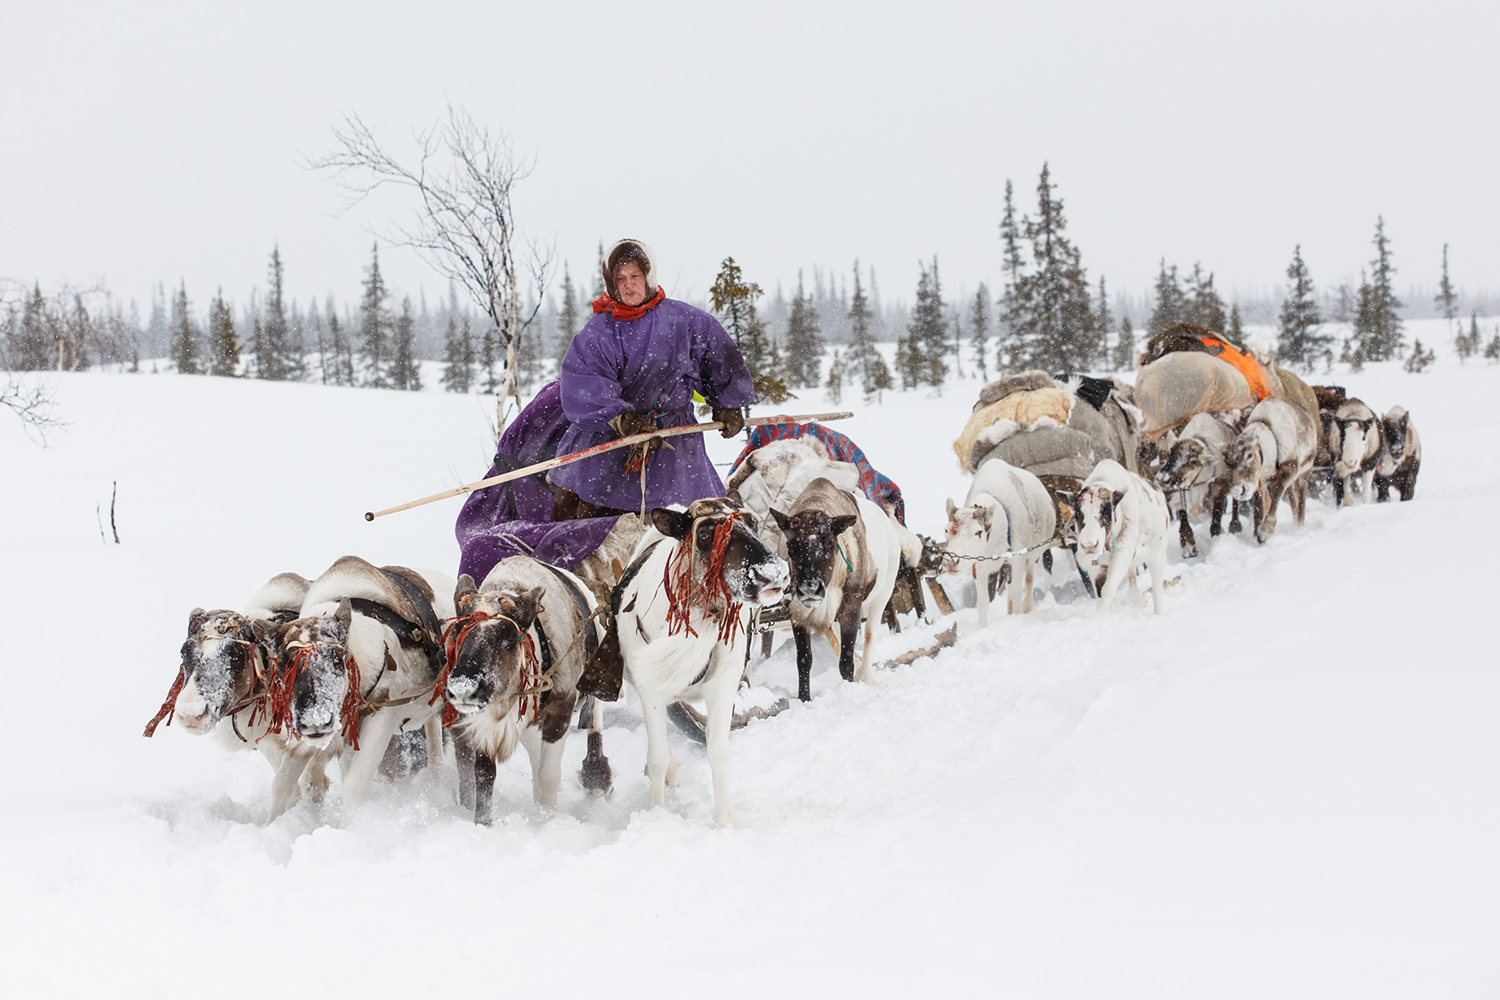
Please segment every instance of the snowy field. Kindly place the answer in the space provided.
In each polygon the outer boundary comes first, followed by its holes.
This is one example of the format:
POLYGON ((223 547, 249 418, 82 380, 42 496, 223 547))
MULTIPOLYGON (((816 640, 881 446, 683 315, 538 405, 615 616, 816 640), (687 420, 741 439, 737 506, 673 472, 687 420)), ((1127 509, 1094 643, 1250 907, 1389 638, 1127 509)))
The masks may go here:
MULTIPOLYGON (((741 829, 713 829, 706 757, 674 732, 683 780, 663 811, 647 812, 644 728, 629 702, 610 707, 605 746, 617 773, 613 798, 591 802, 575 780, 585 741, 571 740, 559 809, 533 806, 523 753, 500 769, 493 828, 476 828, 453 801, 451 767, 377 787, 370 803, 352 814, 304 803, 266 827, 270 772, 263 760, 166 727, 151 741, 139 734, 172 682, 190 608, 239 607, 265 578, 288 569, 313 577, 340 555, 453 570, 456 500, 366 523, 360 515, 479 477, 489 462, 488 399, 157 375, 52 375, 66 427, 41 450, 0 412, 0 541, 12 766, 0 773, 0 960, 6 996, 388 996, 466 987, 486 996, 848 996, 1189 997, 1479 997, 1500 993, 1500 677, 1490 585, 1500 553, 1500 366, 1451 360, 1438 324, 1408 324, 1441 353, 1435 370, 1410 376, 1393 364, 1327 375, 1378 409, 1405 404, 1424 439, 1424 462, 1415 502, 1334 511, 1325 498, 1299 529, 1287 509, 1267 546, 1225 535, 1189 565, 1173 557, 1163 617, 1122 599, 1102 615, 1062 587, 1029 617, 999 618, 981 633, 972 609, 958 611, 959 646, 860 686, 844 684, 821 646, 809 705, 797 704, 790 644, 756 667, 756 681, 794 696, 791 710, 733 734, 731 769, 741 829), (113 480, 121 545, 100 543, 107 518, 113 480)), ((972 380, 937 396, 893 392, 840 426, 905 490, 911 526, 935 534, 966 487, 950 449, 979 385, 972 380)), ((930 640, 942 620, 881 639, 880 660, 930 640)), ((727 463, 738 447, 712 437, 714 458, 727 463)), ((824 409, 821 393, 804 393, 793 409, 824 409)))

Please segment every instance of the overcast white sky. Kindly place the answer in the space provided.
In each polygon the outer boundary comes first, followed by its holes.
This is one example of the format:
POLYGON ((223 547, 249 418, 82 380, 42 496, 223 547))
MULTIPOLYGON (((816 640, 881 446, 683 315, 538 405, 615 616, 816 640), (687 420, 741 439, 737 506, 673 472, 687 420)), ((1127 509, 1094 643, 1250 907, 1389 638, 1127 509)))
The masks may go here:
MULTIPOLYGON (((1298 242, 1320 287, 1358 274, 1378 214, 1385 215, 1402 287, 1436 283, 1443 242, 1449 242, 1454 281, 1470 290, 1499 287, 1500 5, 1489 3, 822 4, 282 3, 169 5, 6 1, 0 83, 0 277, 51 284, 100 280, 145 306, 151 282, 184 280, 200 308, 219 286, 240 301, 265 280, 267 253, 279 241, 291 294, 356 296, 375 226, 403 208, 388 199, 339 216, 339 191, 301 159, 330 149, 330 127, 351 109, 398 147, 453 101, 536 157, 535 173, 518 190, 518 221, 587 275, 598 241, 637 235, 657 249, 669 293, 702 296, 726 254, 768 288, 815 264, 847 269, 856 256, 876 267, 884 296, 911 298, 919 259, 939 254, 947 287, 998 281, 997 225, 1007 176, 1029 209, 1039 167, 1048 160, 1092 281, 1102 273, 1114 289, 1148 290, 1159 259, 1215 270, 1222 289, 1266 289, 1279 282, 1298 242)), ((398 289, 441 295, 443 283, 414 258, 392 252, 384 263, 398 289)))

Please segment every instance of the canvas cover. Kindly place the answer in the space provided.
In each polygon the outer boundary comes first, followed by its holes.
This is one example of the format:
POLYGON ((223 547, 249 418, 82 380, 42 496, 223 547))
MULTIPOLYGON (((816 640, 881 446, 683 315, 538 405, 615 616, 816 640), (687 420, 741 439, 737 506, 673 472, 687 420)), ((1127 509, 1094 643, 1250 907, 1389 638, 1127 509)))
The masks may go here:
POLYGON ((1172 352, 1141 369, 1136 381, 1135 401, 1145 420, 1144 437, 1153 441, 1167 431, 1183 424, 1197 413, 1240 409, 1254 405, 1256 401, 1245 378, 1235 367, 1207 353, 1191 352, 1172 352))
POLYGON ((1308 384, 1294 373, 1283 368, 1277 367, 1273 371, 1279 380, 1281 391, 1280 395, 1297 405, 1310 415, 1313 421, 1318 447, 1322 446, 1322 425, 1318 413, 1319 408, 1316 395, 1308 384))
POLYGON ((1014 434, 1002 440, 982 456, 974 468, 995 458, 1036 475, 1063 475, 1084 478, 1092 471, 1097 461, 1094 441, 1089 434, 1074 428, 1054 425, 1014 434))
POLYGON ((978 460, 989 451, 986 445, 976 448, 987 430, 1004 421, 1007 425, 1006 434, 1027 430, 1039 421, 1047 421, 1061 426, 1068 422, 1072 403, 1067 393, 1054 385, 1044 388, 1014 391, 997 400, 980 405, 971 415, 953 448, 964 470, 972 472, 977 468, 978 460))

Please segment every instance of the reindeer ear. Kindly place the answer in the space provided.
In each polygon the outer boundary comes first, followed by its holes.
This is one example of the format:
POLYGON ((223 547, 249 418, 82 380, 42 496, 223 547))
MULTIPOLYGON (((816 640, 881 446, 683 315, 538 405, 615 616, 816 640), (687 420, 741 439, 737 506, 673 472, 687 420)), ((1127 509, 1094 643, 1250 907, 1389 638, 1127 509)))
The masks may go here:
POLYGON ((188 634, 193 635, 200 631, 208 616, 204 608, 199 607, 193 609, 190 613, 188 627, 188 634))
POLYGON ((545 587, 538 586, 514 597, 514 608, 509 614, 523 631, 529 628, 543 609, 542 601, 545 594, 545 587))
POLYGON ((680 540, 686 538, 692 527, 692 518, 687 512, 674 510, 664 507, 652 508, 650 514, 651 520, 656 529, 663 534, 680 540))
POLYGON ((947 517, 951 520, 955 515, 957 508, 955 504, 951 498, 946 498, 946 511, 947 517))
POLYGON ((349 597, 341 598, 334 619, 346 629, 349 627, 352 620, 352 607, 349 597))
POLYGON ((858 519, 853 515, 840 515, 829 519, 830 531, 835 537, 850 529, 855 524, 858 519))
POLYGON ((784 532, 790 531, 791 520, 788 515, 774 508, 770 508, 770 513, 780 529, 784 532))
POLYGON ((992 526, 994 517, 994 509, 987 505, 982 504, 977 506, 978 514, 978 519, 981 525, 987 530, 992 526))
POLYGON ((1125 491, 1114 491, 1112 495, 1112 506, 1118 508, 1125 495, 1125 491))
POLYGON ((732 487, 727 490, 725 498, 736 508, 744 508, 744 502, 736 486, 732 487))
POLYGON ((461 616, 469 614, 474 600, 477 594, 477 589, 473 577, 467 574, 462 574, 458 579, 454 595, 454 602, 457 613, 461 616))

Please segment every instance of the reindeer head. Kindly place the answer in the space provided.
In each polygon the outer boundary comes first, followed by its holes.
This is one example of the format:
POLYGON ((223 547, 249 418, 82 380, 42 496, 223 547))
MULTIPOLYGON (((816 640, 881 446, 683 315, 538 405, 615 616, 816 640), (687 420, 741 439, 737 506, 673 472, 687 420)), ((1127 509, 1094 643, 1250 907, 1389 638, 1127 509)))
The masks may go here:
POLYGON ((1358 471, 1368 454, 1372 451, 1371 444, 1372 437, 1377 443, 1380 435, 1379 421, 1374 416, 1363 419, 1340 419, 1339 424, 1342 443, 1335 466, 1335 474, 1341 476, 1351 475, 1358 471))
POLYGON ((1409 414, 1399 407, 1394 409, 1382 420, 1386 448, 1392 463, 1397 466, 1405 459, 1408 447, 1408 428, 1409 414))
POLYGON ((1248 429, 1235 439, 1228 447, 1225 454, 1230 497, 1236 501, 1247 501, 1260 488, 1265 478, 1264 453, 1257 435, 1248 429))
POLYGON ((997 512, 1001 521, 999 528, 1002 537, 1005 533, 1004 510, 996 503, 978 503, 959 508, 950 498, 945 501, 948 521, 943 567, 946 572, 955 572, 959 567, 959 557, 977 557, 990 554, 992 531, 996 528, 997 512))
POLYGON ((1114 526, 1119 514, 1119 506, 1125 495, 1124 491, 1113 491, 1105 483, 1096 483, 1078 492, 1076 497, 1074 519, 1077 526, 1077 555, 1079 562, 1091 565, 1097 565, 1104 560, 1110 550, 1115 533, 1114 526))
POLYGON ((183 676, 183 685, 174 702, 175 721, 190 733, 202 734, 211 730, 224 718, 250 704, 257 695, 268 696, 263 677, 267 660, 267 646, 278 626, 228 610, 204 611, 201 607, 190 614, 187 637, 181 649, 183 676))
MULTIPOLYGON (((348 598, 342 600, 334 613, 296 619, 282 630, 273 726, 282 725, 288 733, 320 747, 328 745, 348 723, 357 725, 357 718, 349 719, 351 708, 357 713, 359 668, 347 651, 352 613, 348 598)), ((382 664, 368 664, 371 670, 379 670, 382 664)))
POLYGON ((757 519, 733 497, 697 500, 685 512, 659 507, 651 511, 652 524, 663 534, 678 540, 681 546, 690 549, 690 593, 703 595, 719 588, 710 577, 720 576, 730 601, 753 606, 775 603, 781 599, 787 587, 788 567, 756 534, 757 519))
POLYGON ((1165 490, 1189 487, 1211 481, 1216 474, 1214 457, 1202 441, 1192 438, 1184 438, 1174 443, 1163 465, 1156 475, 1157 482, 1165 490))
POLYGON ((462 575, 455 592, 455 606, 459 616, 450 640, 452 665, 443 694, 461 715, 469 716, 491 705, 501 718, 515 706, 527 682, 526 676, 534 661, 527 634, 541 611, 545 589, 540 586, 525 590, 512 589, 479 591, 470 576, 462 575))
POLYGON ((855 515, 831 515, 823 510, 811 509, 803 510, 789 516, 772 508, 771 513, 786 538, 792 593, 799 603, 809 609, 816 608, 823 600, 840 564, 848 571, 847 550, 839 541, 839 537, 857 522, 855 515))

